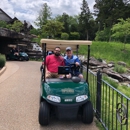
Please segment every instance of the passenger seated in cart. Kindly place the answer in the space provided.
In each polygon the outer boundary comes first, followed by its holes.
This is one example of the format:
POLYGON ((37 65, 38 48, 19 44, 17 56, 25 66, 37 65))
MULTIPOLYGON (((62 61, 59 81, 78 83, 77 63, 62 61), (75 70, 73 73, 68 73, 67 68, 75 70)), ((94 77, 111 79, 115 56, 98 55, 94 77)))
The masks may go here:
POLYGON ((54 54, 50 55, 49 54, 46 58, 46 73, 45 77, 48 78, 59 78, 58 71, 58 67, 60 66, 64 66, 65 65, 64 62, 64 58, 61 56, 60 47, 55 47, 54 52, 54 54))
POLYGON ((65 66, 70 66, 70 68, 72 64, 75 64, 76 67, 75 70, 71 70, 70 74, 65 76, 68 78, 71 78, 73 76, 77 76, 82 79, 83 77, 83 75, 79 72, 80 62, 79 58, 75 55, 73 55, 73 52, 71 47, 67 47, 66 50, 66 56, 64 58, 65 62, 65 66))
POLYGON ((18 50, 16 47, 14 47, 11 49, 11 53, 16 56, 18 56, 19 55, 18 50))

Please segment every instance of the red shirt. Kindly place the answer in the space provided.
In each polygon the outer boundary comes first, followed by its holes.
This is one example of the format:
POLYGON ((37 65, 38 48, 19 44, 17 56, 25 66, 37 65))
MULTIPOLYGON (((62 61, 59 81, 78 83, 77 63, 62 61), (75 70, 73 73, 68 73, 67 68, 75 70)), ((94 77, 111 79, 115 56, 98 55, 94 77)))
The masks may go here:
POLYGON ((47 70, 53 73, 58 73, 58 66, 64 66, 65 65, 64 62, 64 58, 60 56, 50 55, 49 54, 46 58, 46 62, 47 70))

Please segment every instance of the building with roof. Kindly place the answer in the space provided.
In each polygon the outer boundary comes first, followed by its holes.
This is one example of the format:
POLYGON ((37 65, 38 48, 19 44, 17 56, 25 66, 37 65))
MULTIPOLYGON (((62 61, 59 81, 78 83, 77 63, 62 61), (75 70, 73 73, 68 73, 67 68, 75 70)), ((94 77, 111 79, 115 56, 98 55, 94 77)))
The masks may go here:
POLYGON ((16 17, 12 18, 7 14, 0 8, 0 19, 1 21, 5 21, 8 24, 13 24, 14 22, 18 20, 19 21, 23 24, 23 28, 20 33, 18 33, 12 30, 10 30, 6 28, 1 28, 0 26, 0 53, 4 54, 8 53, 8 45, 13 44, 13 45, 24 44, 26 45, 31 43, 31 39, 34 37, 28 33, 33 27, 28 21, 27 23, 25 19, 24 23, 22 22, 17 18, 16 17))

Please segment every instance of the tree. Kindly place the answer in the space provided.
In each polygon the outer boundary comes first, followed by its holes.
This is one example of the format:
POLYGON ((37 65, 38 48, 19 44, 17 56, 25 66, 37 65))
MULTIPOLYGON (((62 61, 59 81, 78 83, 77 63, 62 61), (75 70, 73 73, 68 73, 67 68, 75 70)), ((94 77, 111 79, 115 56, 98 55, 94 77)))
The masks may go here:
POLYGON ((36 20, 35 23, 38 27, 40 27, 41 30, 42 26, 46 24, 47 22, 47 21, 51 19, 51 13, 52 15, 51 10, 51 8, 46 4, 48 3, 44 3, 39 13, 39 15, 36 20))
POLYGON ((130 5, 127 1, 129 0, 95 0, 94 11, 96 13, 94 13, 96 17, 96 21, 99 26, 99 30, 98 28, 99 31, 104 29, 104 24, 106 28, 108 27, 110 28, 115 24, 117 23, 119 18, 127 19, 129 17, 130 11, 130 5))
POLYGON ((39 35, 39 29, 36 29, 34 28, 30 30, 30 34, 39 35))
POLYGON ((75 16, 70 16, 69 19, 69 28, 70 32, 78 32, 78 28, 79 20, 79 16, 77 15, 73 15, 75 16))
POLYGON ((63 25, 64 24, 60 22, 55 20, 48 20, 46 24, 46 25, 43 26, 43 32, 46 32, 47 35, 50 36, 54 38, 56 35, 61 34, 62 30, 64 29, 63 25))
POLYGON ((78 32, 70 32, 70 36, 69 39, 72 40, 79 40, 80 36, 78 32))
POLYGON ((0 27, 5 28, 6 28, 7 24, 5 21, 0 20, 0 27))
POLYGON ((23 25, 22 22, 21 22, 18 20, 16 20, 16 22, 15 20, 13 24, 8 24, 6 27, 11 30, 13 30, 17 32, 19 32, 23 29, 23 25))
POLYGON ((78 15, 72 16, 67 15, 69 14, 64 13, 61 15, 57 15, 55 19, 56 20, 62 22, 64 27, 63 32, 65 32, 69 34, 71 32, 78 32, 78 25, 79 21, 78 23, 79 18, 78 20, 78 15))
POLYGON ((89 31, 91 30, 90 25, 90 21, 92 18, 92 16, 89 9, 88 4, 86 0, 83 0, 82 7, 81 8, 81 12, 79 16, 79 30, 82 38, 80 39, 87 39, 88 41, 89 37, 89 31))
POLYGON ((124 50, 125 48, 125 44, 128 36, 130 36, 130 18, 129 18, 125 20, 123 20, 122 18, 117 20, 119 20, 119 22, 117 24, 113 25, 112 30, 113 34, 111 35, 115 38, 125 37, 124 38, 124 50))
POLYGON ((61 35, 61 39, 66 40, 68 40, 69 36, 67 33, 62 33, 61 35))

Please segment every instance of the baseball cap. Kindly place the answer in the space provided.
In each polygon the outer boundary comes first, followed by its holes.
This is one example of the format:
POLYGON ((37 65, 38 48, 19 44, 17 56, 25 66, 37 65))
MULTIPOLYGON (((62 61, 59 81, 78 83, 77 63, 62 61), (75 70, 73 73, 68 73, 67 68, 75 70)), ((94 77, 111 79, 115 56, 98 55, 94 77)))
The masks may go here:
POLYGON ((72 50, 71 47, 68 47, 67 46, 66 51, 70 50, 71 51, 72 50))

